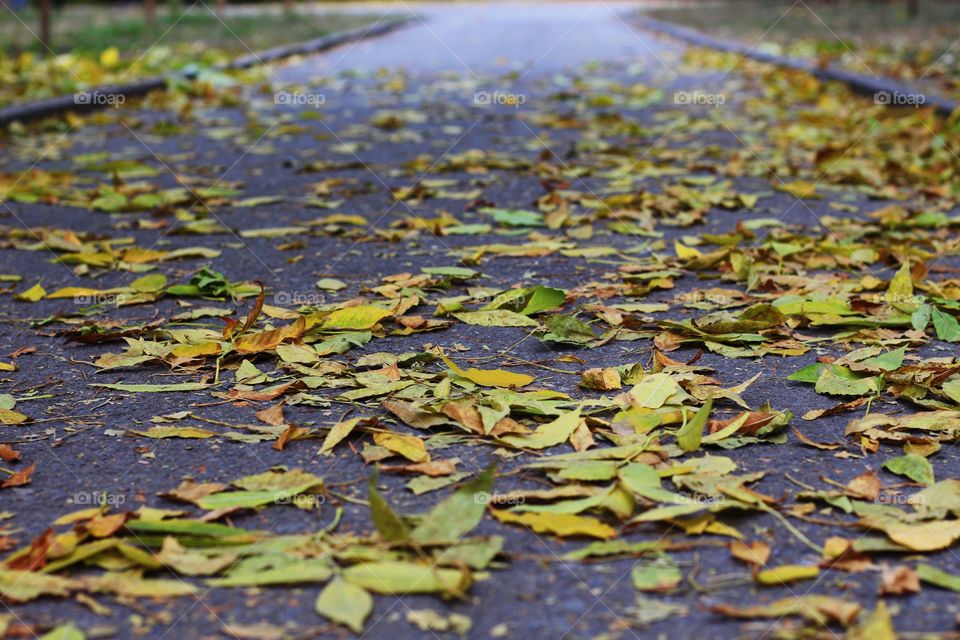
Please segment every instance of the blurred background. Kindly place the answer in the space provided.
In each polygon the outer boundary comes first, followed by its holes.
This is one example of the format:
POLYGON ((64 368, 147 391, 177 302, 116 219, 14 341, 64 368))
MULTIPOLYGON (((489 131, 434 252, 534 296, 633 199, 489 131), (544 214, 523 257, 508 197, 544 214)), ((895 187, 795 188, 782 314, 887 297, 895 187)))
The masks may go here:
MULTIPOLYGON (((460 11, 465 2, 306 2, 299 0, 272 2, 213 0, 207 3, 181 0, 144 0, 140 2, 96 2, 65 0, 0 0, 0 105, 75 91, 79 87, 137 78, 193 66, 209 66, 271 47, 294 43, 383 20, 395 14, 408 17, 420 11, 460 11)), ((811 60, 822 65, 835 65, 873 76, 889 76, 950 97, 957 95, 957 48, 960 2, 921 0, 655 0, 624 2, 610 0, 599 4, 615 7, 624 22, 639 22, 645 16, 693 28, 721 38, 746 43, 756 49, 811 60)), ((575 2, 491 2, 498 12, 511 12, 530 5, 590 5, 590 0, 575 2)))

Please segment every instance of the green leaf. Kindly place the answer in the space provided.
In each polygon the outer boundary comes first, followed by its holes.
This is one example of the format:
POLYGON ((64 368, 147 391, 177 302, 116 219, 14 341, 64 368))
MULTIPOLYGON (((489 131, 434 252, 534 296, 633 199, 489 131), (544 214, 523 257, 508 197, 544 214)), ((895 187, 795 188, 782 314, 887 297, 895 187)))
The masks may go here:
POLYGON ((245 491, 226 491, 209 495, 197 501, 197 505, 204 509, 210 510, 236 508, 254 508, 266 505, 287 502, 292 498, 316 486, 317 482, 308 482, 292 488, 271 490, 245 491))
POLYGON ((476 277, 479 273, 472 269, 464 267, 452 266, 440 266, 436 267, 422 267, 421 272, 433 275, 445 276, 457 279, 468 279, 476 277))
POLYGON ((409 532, 405 523, 393 510, 388 503, 380 494, 377 489, 378 472, 375 470, 368 483, 368 499, 370 504, 371 516, 375 528, 386 541, 393 542, 406 541, 409 537, 409 532))
POLYGON ((712 410, 713 399, 711 396, 702 407, 697 412, 691 420, 677 431, 676 436, 679 445, 682 450, 686 452, 696 451, 700 447, 704 428, 705 427, 711 410, 712 410))
POLYGON ((457 319, 469 325, 477 326, 498 327, 534 327, 539 325, 536 321, 522 314, 503 309, 495 309, 497 310, 460 312, 453 314, 457 319))
POLYGON ((934 327, 938 338, 948 342, 957 342, 960 338, 960 324, 955 317, 949 314, 942 312, 937 307, 932 307, 931 311, 934 327))
POLYGON ((874 395, 879 393, 883 387, 882 376, 873 376, 861 378, 856 377, 844 368, 837 366, 823 369, 816 383, 815 389, 817 393, 829 395, 850 395, 855 396, 874 395))
POLYGON ((474 479, 461 487, 450 496, 438 503, 411 533, 411 539, 423 543, 448 542, 455 542, 471 531, 482 519, 492 489, 494 469, 492 465, 474 479))
POLYGON ((261 556, 253 556, 238 563, 223 577, 206 581, 209 586, 242 588, 246 587, 326 582, 333 574, 333 570, 328 559, 322 557, 310 558, 303 558, 299 556, 282 554, 270 554, 261 556))
POLYGON ((548 317, 544 324, 548 331, 540 336, 540 340, 555 342, 563 344, 582 345, 591 342, 596 336, 591 326, 570 315, 555 314, 548 317))
POLYGON ((942 383, 942 391, 952 400, 956 403, 960 404, 960 379, 952 379, 942 383))
POLYGON ((648 592, 662 592, 671 591, 677 587, 683 578, 679 568, 672 560, 667 559, 648 564, 636 565, 631 572, 631 580, 635 590, 648 592))
POLYGON ((672 396, 681 390, 680 385, 668 374, 664 373, 648 374, 630 390, 630 394, 639 406, 651 409, 659 408, 672 396))
POLYGON ((860 364, 878 368, 884 371, 893 371, 901 367, 906 353, 906 346, 897 349, 889 351, 885 353, 860 361, 860 364))
POLYGON ((70 623, 66 624, 60 625, 38 638, 38 640, 85 640, 86 637, 82 630, 70 623))
POLYGON ((338 577, 327 584, 316 600, 315 609, 317 613, 326 617, 335 622, 343 624, 358 634, 362 633, 364 622, 373 610, 373 600, 369 593, 360 586, 338 577))
POLYGON ((501 437, 502 441, 515 447, 531 449, 543 449, 558 445, 567 441, 579 425, 581 419, 580 408, 566 413, 549 423, 541 425, 532 433, 515 435, 505 435, 501 437))
POLYGON ((467 589, 472 581, 469 573, 453 569, 439 568, 430 564, 401 561, 379 561, 353 565, 343 570, 343 577, 350 582, 374 593, 402 595, 418 593, 459 593, 467 589))
POLYGON ((126 527, 134 531, 140 532, 178 535, 186 535, 219 538, 236 536, 242 538, 256 539, 260 536, 261 532, 237 528, 222 524, 195 520, 158 520, 154 521, 140 520, 132 520, 127 522, 126 527))
POLYGON ((544 220, 543 215, 536 211, 524 210, 514 210, 486 207, 479 209, 479 212, 484 214, 491 215, 496 222, 509 226, 541 226, 544 220))
POLYGON ((520 312, 525 315, 533 315, 540 312, 554 309, 563 305, 565 300, 566 294, 563 290, 539 285, 533 288, 529 299, 524 307, 520 312))
POLYGON ((916 568, 916 572, 920 580, 942 588, 954 591, 960 593, 960 576, 950 574, 928 564, 924 563, 919 563, 916 568))
POLYGON ((890 459, 885 462, 883 467, 893 473, 904 476, 918 483, 929 485, 935 483, 933 467, 930 462, 925 458, 916 454, 907 454, 902 456, 890 459))
POLYGON ((801 368, 786 378, 787 380, 815 384, 820 377, 823 371, 830 368, 830 365, 822 363, 817 363, 801 368))

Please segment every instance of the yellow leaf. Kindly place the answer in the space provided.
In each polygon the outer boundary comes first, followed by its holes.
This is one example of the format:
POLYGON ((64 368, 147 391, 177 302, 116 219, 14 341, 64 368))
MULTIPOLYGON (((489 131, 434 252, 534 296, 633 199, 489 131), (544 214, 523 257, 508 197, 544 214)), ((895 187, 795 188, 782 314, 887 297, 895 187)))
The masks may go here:
POLYGON ((15 363, 9 363, 0 361, 0 371, 13 372, 17 370, 17 367, 15 363))
POLYGON ((106 293, 105 291, 96 289, 81 287, 64 287, 46 295, 46 299, 60 299, 81 297, 89 299, 93 302, 96 297, 106 293))
POLYGON ((100 65, 107 68, 114 68, 119 62, 119 50, 115 47, 110 47, 101 52, 99 59, 100 65))
POLYGON ((814 565, 784 565, 777 567, 761 571, 756 574, 756 580, 762 584, 775 586, 801 580, 811 579, 819 576, 819 568, 814 565))
POLYGON ((353 430, 364 418, 352 418, 352 419, 340 422, 332 427, 326 436, 319 451, 322 455, 331 455, 335 446, 350 434, 353 430))
POLYGON ((324 320, 323 329, 364 330, 369 329, 385 318, 391 315, 391 311, 372 305, 363 305, 335 310, 324 320))
POLYGON ((446 357, 441 355, 441 359, 456 375, 470 380, 478 385, 490 387, 503 387, 512 388, 525 386, 535 381, 532 376, 510 372, 502 369, 488 370, 482 370, 474 368, 462 369, 446 357))
POLYGON ((416 463, 429 461, 430 457, 422 440, 415 436, 384 432, 374 434, 374 439, 375 443, 416 463))
POLYGON ((36 302, 43 298, 46 294, 45 289, 38 283, 26 291, 19 293, 14 297, 18 300, 28 302, 36 302))
POLYGON ((815 191, 817 184, 805 181, 796 181, 788 183, 783 183, 775 186, 776 190, 788 193, 798 198, 816 199, 823 197, 815 191))
POLYGON ((171 350, 171 354, 180 358, 194 358, 202 356, 219 354, 221 350, 221 344, 214 342, 204 342, 196 344, 187 344, 179 345, 171 350))
POLYGON ((702 252, 694 248, 688 247, 675 240, 674 243, 674 248, 678 258, 682 260, 695 259, 703 256, 702 252))
POLYGON ((501 522, 521 524, 539 533, 550 533, 561 537, 581 535, 605 539, 613 538, 617 533, 612 527, 595 518, 571 514, 543 513, 530 512, 524 513, 516 513, 504 510, 491 510, 492 514, 501 522))
POLYGON ((29 419, 27 416, 11 409, 6 409, 0 408, 0 424, 6 425, 19 424, 24 422, 29 419))
POLYGON ((894 524, 885 528, 885 532, 891 540, 914 551, 933 551, 948 547, 960 537, 960 521, 956 520, 938 521, 917 524, 894 524))
POLYGON ((123 261, 134 264, 142 264, 155 262, 164 259, 169 253, 168 251, 144 249, 140 248, 131 248, 124 251, 122 257, 123 261))

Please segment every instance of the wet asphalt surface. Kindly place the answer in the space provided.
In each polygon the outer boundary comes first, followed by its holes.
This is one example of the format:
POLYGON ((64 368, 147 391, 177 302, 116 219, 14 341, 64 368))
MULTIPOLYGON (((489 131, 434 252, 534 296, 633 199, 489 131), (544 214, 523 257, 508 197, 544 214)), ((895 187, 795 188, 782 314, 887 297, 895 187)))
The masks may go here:
MULTIPOLYGON (((364 215, 376 230, 407 218, 430 219, 447 210, 465 223, 489 221, 460 200, 428 198, 416 203, 396 203, 388 191, 424 177, 457 179, 456 189, 481 188, 485 200, 504 208, 530 208, 545 189, 524 167, 478 174, 446 169, 442 159, 476 148, 535 163, 546 146, 556 167, 578 164, 579 131, 540 126, 531 115, 574 111, 555 96, 566 80, 612 78, 670 89, 741 80, 681 73, 679 46, 630 29, 621 4, 596 2, 543 5, 428 7, 406 30, 267 71, 266 82, 324 96, 319 115, 308 106, 276 105, 270 91, 252 87, 237 107, 203 106, 188 120, 147 104, 131 105, 79 129, 0 141, 4 172, 65 169, 94 185, 104 174, 76 169, 73 161, 79 154, 107 150, 115 158, 137 159, 159 170, 151 181, 173 187, 175 173, 242 183, 243 196, 304 196, 324 179, 342 179, 330 197, 345 203, 330 211, 281 202, 252 208, 217 207, 213 213, 231 232, 182 236, 167 215, 165 229, 138 229, 139 214, 112 215, 74 207, 10 202, 0 213, 0 224, 10 228, 51 226, 136 240, 139 246, 169 249, 202 245, 223 251, 208 264, 235 280, 261 280, 272 293, 317 300, 317 278, 336 277, 349 285, 325 301, 347 300, 392 274, 454 264, 473 244, 526 241, 525 237, 419 235, 390 243, 366 234, 357 238, 313 235, 295 250, 279 248, 292 238, 243 238, 242 230, 282 226, 336 212, 364 215), (383 109, 416 111, 427 118, 392 130, 367 126, 383 109), (476 105, 473 96, 486 90, 524 95, 521 107, 476 105), (346 166, 312 170, 311 161, 334 161, 346 166), (427 165, 407 165, 422 155, 427 165)), ((304 468, 362 499, 369 470, 351 447, 340 447, 333 458, 318 457, 316 440, 293 442, 284 451, 217 438, 206 440, 150 440, 123 433, 147 425, 153 416, 189 409, 209 420, 248 425, 267 403, 212 404, 208 393, 120 394, 92 388, 90 383, 182 381, 159 367, 97 374, 89 362, 120 345, 80 345, 57 334, 62 327, 36 321, 76 310, 71 300, 19 303, 0 295, 0 356, 28 346, 38 350, 19 359, 20 371, 2 376, 1 392, 22 395, 32 390, 46 397, 17 405, 35 421, 1 432, 37 470, 29 486, 0 491, 0 510, 15 514, 7 523, 25 543, 94 492, 104 491, 125 508, 174 505, 157 496, 186 478, 225 482, 278 465, 304 468)), ((818 581, 758 590, 716 537, 691 538, 705 546, 673 554, 692 578, 675 593, 655 598, 685 607, 685 612, 647 627, 629 623, 637 597, 628 577, 635 559, 590 563, 561 562, 558 556, 583 545, 501 525, 485 518, 477 533, 506 535, 506 557, 459 602, 422 596, 378 597, 364 638, 455 637, 449 633, 419 631, 405 620, 409 609, 463 613, 473 620, 470 638, 486 638, 501 624, 510 638, 620 638, 773 637, 770 621, 735 621, 710 613, 710 604, 759 604, 810 591, 875 602, 879 576, 826 571, 818 581)), ((225 623, 288 624, 304 637, 352 637, 348 631, 325 624, 312 608, 319 586, 214 591, 166 602, 109 603, 114 614, 101 617, 75 601, 46 599, 10 608, 25 623, 48 625, 71 619, 93 636, 160 638, 218 638, 225 623)), ((757 489, 775 497, 797 491, 785 475, 819 486, 823 475, 842 484, 875 465, 804 447, 792 437, 786 443, 719 452, 736 460, 741 472, 767 471, 757 489)), ((742 397, 754 408, 766 402, 797 415, 835 403, 784 377, 817 358, 813 351, 800 358, 729 359, 705 352, 700 360, 728 387, 763 373, 742 397)), ((571 289, 616 271, 616 261, 553 255, 481 260, 485 287, 545 284, 571 289)), ((791 209, 789 222, 815 230, 818 215, 828 214, 830 198, 795 209, 789 195, 772 193, 766 179, 741 178, 735 189, 768 194, 751 213, 712 210, 704 224, 691 228, 658 227, 668 239, 731 229, 744 215, 779 216, 791 209)), ((137 276, 120 270, 79 277, 45 251, 6 249, 0 252, 0 272, 43 282, 45 288, 123 285, 137 276)), ((556 359, 573 352, 595 367, 650 361, 650 341, 614 342, 585 353, 527 339, 509 350, 511 357, 579 374, 586 367, 556 359)), ((457 324, 442 332, 375 340, 368 351, 419 351, 425 344, 466 345, 469 355, 490 355, 523 339, 522 329, 485 329, 457 324)), ((714 132, 686 140, 680 131, 663 140, 660 106, 596 107, 636 122, 636 132, 609 138, 636 153, 657 145, 738 144, 732 136, 714 132)), ((893 602, 899 631, 948 631, 959 610, 955 596, 930 588, 893 602)), ((329 525, 334 510, 327 504, 317 513, 275 507, 233 518, 238 526, 295 534, 329 525)), ((749 537, 769 536, 777 563, 810 561, 813 553, 766 516, 746 514, 729 520, 749 537)), ((287 406, 289 421, 302 426, 327 426, 349 413, 350 405, 287 406)), ((424 511, 446 492, 416 497, 402 486, 409 477, 385 475, 388 499, 402 512, 424 511)), ((107 311, 103 318, 149 322, 178 312, 174 299, 107 311)), ((841 443, 849 414, 793 424, 817 441, 841 443)), ((583 397, 575 376, 520 365, 542 386, 583 397)), ((464 471, 478 472, 494 458, 489 447, 452 445, 464 471)), ((643 250, 645 238, 600 233, 578 245, 643 250)), ((345 502, 342 531, 368 532, 370 519, 365 507, 345 502)), ((646 525, 622 534, 624 540, 686 539, 683 533, 646 525)), ((172 281, 182 281, 205 261, 187 260, 159 265, 172 281)), ((673 291, 653 292, 643 302, 669 301, 685 289, 704 285, 688 274, 673 291)), ((604 191, 607 180, 591 175, 570 180, 574 189, 604 191)), ((960 561, 948 550, 930 559, 946 571, 960 572, 960 561)), ((950 445, 940 453, 938 469, 957 468, 957 454, 950 445)), ((795 522, 809 536, 822 543, 828 529, 795 522)), ((509 486, 539 487, 536 479, 511 479, 509 486)), ((517 468, 522 459, 500 462, 503 474, 517 468)), ((682 361, 697 349, 683 349, 670 355, 682 361)))

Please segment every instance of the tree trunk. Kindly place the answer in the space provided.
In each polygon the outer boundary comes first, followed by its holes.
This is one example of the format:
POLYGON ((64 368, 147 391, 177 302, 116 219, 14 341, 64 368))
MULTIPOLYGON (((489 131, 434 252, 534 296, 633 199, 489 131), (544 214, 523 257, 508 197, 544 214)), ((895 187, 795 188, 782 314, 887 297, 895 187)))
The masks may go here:
POLYGON ((155 22, 156 14, 156 0, 145 0, 144 5, 144 12, 145 22, 147 26, 153 26, 155 22))
POLYGON ((294 0, 284 0, 284 9, 286 13, 292 13, 294 8, 294 0))
POLYGON ((907 13, 908 17, 912 19, 917 17, 919 12, 919 0, 906 0, 907 4, 907 13))
POLYGON ((221 18, 221 20, 225 19, 226 15, 227 4, 227 0, 217 0, 216 5, 216 11, 217 15, 221 18))
POLYGON ((46 52, 52 50, 51 31, 51 0, 40 0, 40 40, 46 52))

